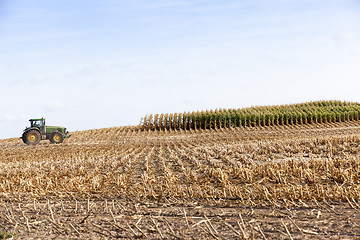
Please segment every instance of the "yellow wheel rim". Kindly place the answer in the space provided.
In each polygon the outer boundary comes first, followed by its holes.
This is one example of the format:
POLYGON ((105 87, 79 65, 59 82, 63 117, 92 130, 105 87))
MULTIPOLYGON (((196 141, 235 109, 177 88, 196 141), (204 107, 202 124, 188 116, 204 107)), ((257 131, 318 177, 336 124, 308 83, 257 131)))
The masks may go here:
POLYGON ((28 136, 28 140, 31 142, 35 142, 37 139, 37 135, 35 134, 31 134, 28 136))
POLYGON ((56 134, 54 137, 54 139, 57 143, 58 142, 62 139, 61 138, 60 134, 56 134))

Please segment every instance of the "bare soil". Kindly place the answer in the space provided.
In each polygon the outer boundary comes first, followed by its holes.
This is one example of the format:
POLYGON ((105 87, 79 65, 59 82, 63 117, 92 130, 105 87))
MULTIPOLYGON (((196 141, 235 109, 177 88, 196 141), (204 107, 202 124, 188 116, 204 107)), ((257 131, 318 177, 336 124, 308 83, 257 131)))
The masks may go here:
POLYGON ((274 205, 254 204, 247 206, 233 202, 214 201, 210 204, 204 205, 197 202, 190 204, 171 204, 147 202, 135 202, 116 199, 87 201, 51 200, 47 201, 19 202, 3 203, 0 208, 1 213, 0 224, 4 232, 11 233, 15 238, 24 239, 113 239, 118 238, 133 239, 137 238, 154 239, 360 239, 360 225, 359 210, 358 205, 340 202, 320 203, 306 202, 286 204, 280 202, 274 205))

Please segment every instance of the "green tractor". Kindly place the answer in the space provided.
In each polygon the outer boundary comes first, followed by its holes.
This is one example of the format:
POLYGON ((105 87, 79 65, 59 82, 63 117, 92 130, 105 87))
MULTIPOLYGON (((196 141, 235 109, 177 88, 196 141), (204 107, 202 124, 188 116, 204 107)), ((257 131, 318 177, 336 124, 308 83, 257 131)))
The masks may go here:
POLYGON ((63 142, 65 138, 69 138, 70 136, 66 130, 66 128, 57 126, 46 126, 45 124, 45 120, 46 119, 43 118, 39 119, 30 119, 30 127, 28 127, 24 130, 21 138, 25 144, 30 145, 34 145, 39 144, 40 140, 49 139, 51 143, 61 143, 63 142))

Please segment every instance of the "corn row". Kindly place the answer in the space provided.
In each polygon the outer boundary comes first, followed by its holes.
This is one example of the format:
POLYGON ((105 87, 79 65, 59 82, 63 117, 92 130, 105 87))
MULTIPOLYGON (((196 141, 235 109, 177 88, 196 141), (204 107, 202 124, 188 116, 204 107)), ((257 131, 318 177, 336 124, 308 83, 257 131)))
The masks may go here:
POLYGON ((186 130, 191 129, 211 129, 235 127, 245 127, 268 126, 308 124, 317 123, 338 122, 342 122, 355 120, 359 120, 360 116, 360 103, 341 101, 317 101, 312 102, 297 104, 273 106, 265 106, 235 109, 221 109, 201 111, 170 114, 164 114, 146 115, 141 121, 140 126, 142 130, 177 130, 182 129, 186 130))

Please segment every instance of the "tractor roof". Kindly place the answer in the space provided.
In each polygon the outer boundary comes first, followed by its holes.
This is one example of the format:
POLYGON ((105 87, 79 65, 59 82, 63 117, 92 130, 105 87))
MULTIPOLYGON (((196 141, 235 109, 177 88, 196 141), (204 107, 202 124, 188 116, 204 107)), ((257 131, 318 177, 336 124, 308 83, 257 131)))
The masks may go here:
POLYGON ((29 121, 40 121, 45 119, 43 118, 39 118, 41 119, 29 119, 29 121))

